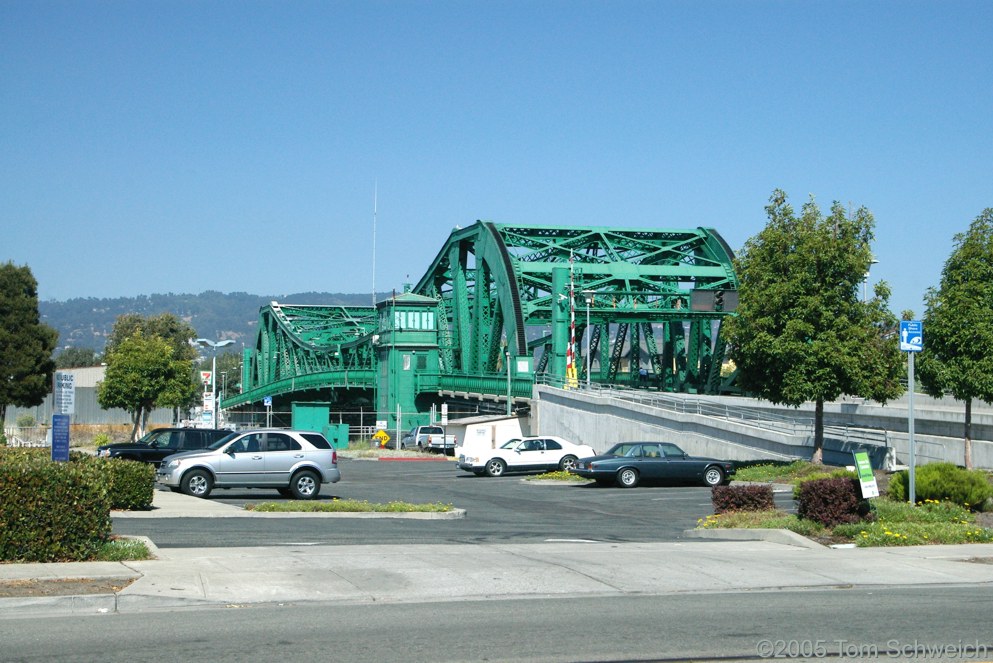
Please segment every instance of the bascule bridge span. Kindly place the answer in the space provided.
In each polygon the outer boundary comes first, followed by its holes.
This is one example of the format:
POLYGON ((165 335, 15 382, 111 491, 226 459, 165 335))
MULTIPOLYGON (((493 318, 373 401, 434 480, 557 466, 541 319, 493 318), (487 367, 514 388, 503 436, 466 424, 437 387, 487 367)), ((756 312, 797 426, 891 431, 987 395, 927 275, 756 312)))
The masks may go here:
POLYGON ((393 427, 398 408, 405 424, 427 423, 433 408, 445 402, 479 401, 497 409, 527 407, 535 380, 577 386, 592 382, 674 392, 716 394, 728 390, 721 372, 727 350, 721 327, 736 306, 738 282, 732 266, 733 252, 714 229, 662 230, 602 227, 549 227, 481 222, 453 231, 419 281, 372 307, 271 304, 260 308, 255 346, 244 349, 242 393, 223 399, 223 409, 258 409, 266 398, 286 410, 291 402, 324 402, 334 409, 353 411, 358 404, 393 427))

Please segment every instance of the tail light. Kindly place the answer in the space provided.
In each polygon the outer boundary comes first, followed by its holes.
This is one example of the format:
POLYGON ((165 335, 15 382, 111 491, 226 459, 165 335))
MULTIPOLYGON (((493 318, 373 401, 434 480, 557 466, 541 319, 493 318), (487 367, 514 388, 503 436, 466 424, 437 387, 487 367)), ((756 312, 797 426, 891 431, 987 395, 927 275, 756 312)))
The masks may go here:
POLYGON ((337 464, 337 453, 335 449, 333 449, 332 454, 332 464, 337 464))

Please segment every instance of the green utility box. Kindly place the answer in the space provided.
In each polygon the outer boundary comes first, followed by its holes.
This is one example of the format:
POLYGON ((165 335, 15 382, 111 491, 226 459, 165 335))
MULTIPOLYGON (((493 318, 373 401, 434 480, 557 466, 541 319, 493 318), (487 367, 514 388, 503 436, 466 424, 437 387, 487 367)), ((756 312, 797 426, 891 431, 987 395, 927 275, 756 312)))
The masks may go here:
POLYGON ((336 450, 348 448, 350 424, 327 424, 322 432, 336 450))
POLYGON ((330 410, 330 404, 319 402, 293 402, 291 406, 292 425, 295 429, 322 433, 336 449, 346 448, 348 444, 349 424, 329 424, 330 410))
POLYGON ((323 433, 329 423, 330 411, 330 403, 308 402, 293 402, 291 406, 292 428, 299 430, 305 430, 323 433))

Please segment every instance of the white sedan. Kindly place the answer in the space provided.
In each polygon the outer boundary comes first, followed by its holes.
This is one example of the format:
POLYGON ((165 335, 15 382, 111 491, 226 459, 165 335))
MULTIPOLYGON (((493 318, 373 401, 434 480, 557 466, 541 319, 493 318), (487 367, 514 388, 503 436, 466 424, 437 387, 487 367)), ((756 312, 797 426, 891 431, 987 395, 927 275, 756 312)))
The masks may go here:
POLYGON ((477 447, 465 450, 459 455, 458 467, 480 476, 484 474, 495 477, 511 471, 558 470, 566 471, 574 467, 578 458, 594 456, 596 452, 589 445, 578 445, 556 436, 535 436, 512 439, 495 449, 477 447))

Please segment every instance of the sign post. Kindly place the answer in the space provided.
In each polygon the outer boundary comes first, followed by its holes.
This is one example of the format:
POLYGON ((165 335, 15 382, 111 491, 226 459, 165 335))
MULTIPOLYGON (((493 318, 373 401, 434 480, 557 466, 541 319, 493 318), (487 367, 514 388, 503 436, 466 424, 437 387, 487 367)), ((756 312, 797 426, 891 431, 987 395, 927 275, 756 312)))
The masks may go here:
POLYGON ((68 462, 69 458, 70 436, 70 414, 53 414, 52 429, 52 447, 51 456, 53 461, 68 462))
POLYGON ((879 493, 878 486, 875 479, 868 454, 866 451, 853 452, 857 472, 859 476, 863 498, 879 497, 879 493))
POLYGON ((915 354, 923 350, 923 325, 921 321, 905 321, 900 321, 900 351, 908 352, 908 432, 909 442, 908 500, 911 505, 916 504, 915 467, 914 411, 914 360, 915 354))
POLYGON ((75 393, 75 376, 73 373, 60 371, 55 373, 55 385, 54 412, 58 414, 63 414, 70 415, 74 413, 75 393))

